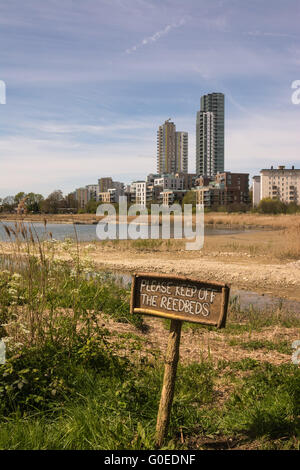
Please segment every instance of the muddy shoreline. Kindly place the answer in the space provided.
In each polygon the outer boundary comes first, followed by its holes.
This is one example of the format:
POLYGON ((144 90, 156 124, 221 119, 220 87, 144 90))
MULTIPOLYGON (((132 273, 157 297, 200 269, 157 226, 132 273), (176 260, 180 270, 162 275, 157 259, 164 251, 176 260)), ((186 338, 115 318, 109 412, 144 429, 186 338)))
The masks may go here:
MULTIPOLYGON (((184 275, 202 280, 224 282, 236 289, 263 294, 285 299, 300 301, 300 256, 299 249, 295 247, 299 242, 298 232, 289 238, 286 232, 277 230, 259 231, 252 230, 230 235, 217 235, 205 236, 203 249, 196 251, 186 251, 184 241, 178 240, 128 240, 120 241, 116 240, 104 242, 79 242, 79 249, 82 255, 87 257, 96 265, 97 269, 130 273, 137 271, 184 275)), ((55 258, 68 259, 72 255, 65 252, 60 241, 55 246, 55 258)), ((13 253, 14 249, 10 243, 0 242, 0 249, 3 255, 13 253)), ((76 251, 75 243, 72 250, 76 251)))
POLYGON ((126 272, 132 274, 139 271, 148 272, 156 272, 168 274, 175 274, 189 276, 208 281, 226 282, 234 289, 254 292, 261 295, 268 295, 293 301, 300 301, 300 262, 295 266, 284 265, 280 264, 263 266, 252 263, 248 266, 244 264, 218 262, 205 258, 199 260, 161 260, 155 259, 147 260, 141 257, 133 259, 129 256, 119 255, 115 260, 112 256, 109 260, 103 255, 101 262, 98 258, 93 258, 97 265, 102 270, 110 270, 122 273, 126 272))

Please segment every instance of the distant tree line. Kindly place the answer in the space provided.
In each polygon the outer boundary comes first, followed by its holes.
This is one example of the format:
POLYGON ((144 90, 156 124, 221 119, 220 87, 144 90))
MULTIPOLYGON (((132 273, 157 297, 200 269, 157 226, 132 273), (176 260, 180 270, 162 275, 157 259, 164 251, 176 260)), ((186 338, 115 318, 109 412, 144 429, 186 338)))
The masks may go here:
POLYGON ((61 190, 55 190, 45 199, 41 194, 20 192, 14 196, 8 196, 0 200, 0 212, 12 213, 17 212, 18 208, 21 211, 28 213, 51 213, 56 214, 62 212, 68 212, 72 211, 77 212, 78 208, 78 204, 73 194, 72 193, 66 196, 64 196, 61 190))
POLYGON ((300 211, 300 206, 295 203, 296 202, 285 203, 277 199, 267 198, 263 198, 259 203, 257 207, 252 210, 255 212, 266 214, 295 214, 300 211))
MULTIPOLYGON (((53 214, 70 212, 75 213, 96 213, 99 202, 92 199, 86 204, 85 208, 79 208, 78 203, 73 193, 64 196, 61 190, 55 190, 45 199, 41 194, 20 192, 14 196, 8 196, 0 200, 0 212, 11 213, 17 212, 53 214)), ((205 212, 215 211, 220 212, 253 212, 265 214, 294 214, 300 211, 300 206, 293 202, 287 204, 277 199, 265 198, 260 201, 257 207, 253 208, 251 204, 245 204, 235 203, 225 206, 216 206, 205 208, 205 212)), ((182 200, 182 204, 192 204, 194 212, 196 203, 196 196, 194 191, 189 191, 182 200)), ((114 204, 117 214, 119 209, 118 204, 114 204)), ((146 206, 150 212, 150 204, 146 206)), ((174 201, 175 203, 181 201, 174 201)))

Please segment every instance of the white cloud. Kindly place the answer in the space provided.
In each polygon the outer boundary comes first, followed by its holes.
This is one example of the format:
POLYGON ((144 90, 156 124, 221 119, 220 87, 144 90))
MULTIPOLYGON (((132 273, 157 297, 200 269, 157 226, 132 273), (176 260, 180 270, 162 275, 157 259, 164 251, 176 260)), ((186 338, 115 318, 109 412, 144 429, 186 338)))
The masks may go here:
POLYGON ((39 139, 20 137, 7 137, 1 139, 0 144, 1 163, 0 184, 0 197, 16 193, 21 190, 27 192, 33 191, 48 195, 54 188, 59 188, 66 192, 72 191, 77 187, 96 182, 101 176, 123 174, 125 179, 130 179, 130 174, 136 174, 145 175, 155 169, 155 141, 147 141, 137 144, 133 142, 119 143, 87 144, 71 140, 52 137, 51 139, 39 139))
POLYGON ((244 119, 239 116, 238 118, 229 120, 226 127, 225 156, 225 166, 227 170, 251 172, 258 171, 263 168, 282 164, 287 166, 296 165, 300 169, 299 124, 299 117, 292 112, 277 113, 270 111, 264 115, 246 116, 244 119))
POLYGON ((178 23, 169 24, 162 30, 158 31, 151 36, 148 37, 143 39, 139 44, 135 45, 130 48, 126 49, 125 52, 126 54, 130 54, 140 48, 152 42, 156 42, 158 40, 163 36, 167 34, 173 29, 177 28, 181 26, 186 23, 186 18, 182 18, 178 23))

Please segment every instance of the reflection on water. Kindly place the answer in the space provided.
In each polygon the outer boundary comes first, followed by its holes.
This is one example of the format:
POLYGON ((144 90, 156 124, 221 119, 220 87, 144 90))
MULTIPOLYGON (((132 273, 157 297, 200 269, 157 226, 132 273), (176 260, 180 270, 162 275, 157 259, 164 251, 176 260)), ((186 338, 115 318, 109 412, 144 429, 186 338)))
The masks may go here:
MULTIPOLYGON (((67 238, 77 239, 82 242, 89 242, 98 240, 96 232, 96 224, 62 224, 48 223, 46 229, 43 223, 36 223, 32 224, 27 222, 23 224, 28 228, 32 228, 33 235, 36 239, 36 235, 40 240, 49 239, 49 233, 51 233, 53 238, 57 240, 63 240, 67 238)), ((219 228, 217 229, 206 225, 205 230, 205 235, 230 235, 245 232, 253 232, 253 230, 249 230, 224 228, 219 228)), ((11 240, 7 234, 2 223, 0 223, 0 241, 9 241, 11 240)), ((5 225, 15 230, 15 222, 5 222, 5 225)), ((171 230, 170 237, 173 238, 173 228, 171 224, 171 230)), ((159 226, 160 232, 159 236, 161 239, 161 226, 159 226)), ((117 225, 116 228, 122 227, 122 225, 117 225)), ((15 238, 12 234, 12 240, 15 238)), ((149 239, 150 237, 150 230, 149 232, 149 239)))

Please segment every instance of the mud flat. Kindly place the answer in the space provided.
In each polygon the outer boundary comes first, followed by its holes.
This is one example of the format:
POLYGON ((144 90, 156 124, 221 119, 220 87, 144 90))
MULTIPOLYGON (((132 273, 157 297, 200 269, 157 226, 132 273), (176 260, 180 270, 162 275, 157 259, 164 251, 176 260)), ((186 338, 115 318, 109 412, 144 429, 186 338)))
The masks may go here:
POLYGON ((297 239, 289 238, 285 231, 274 230, 267 232, 262 231, 256 232, 252 231, 238 234, 206 236, 203 250, 197 251, 185 251, 185 241, 174 240, 170 241, 145 241, 140 240, 121 243, 97 243, 90 255, 95 262, 103 269, 109 269, 127 272, 143 271, 179 274, 191 276, 199 279, 230 283, 233 288, 294 300, 300 300, 300 254, 297 239))
POLYGON ((213 260, 203 256, 199 257, 195 254, 193 259, 187 259, 183 256, 179 257, 151 256, 139 255, 134 257, 123 253, 116 254, 104 252, 100 255, 96 255, 91 258, 103 269, 104 268, 115 270, 132 272, 139 271, 169 273, 187 275, 205 280, 211 280, 221 282, 225 281, 235 288, 296 300, 300 300, 300 261, 287 264, 277 264, 263 265, 255 263, 249 260, 249 263, 237 263, 230 260, 228 262, 213 260))
MULTIPOLYGON (((206 236, 203 249, 198 251, 186 251, 184 240, 137 240, 85 242, 79 243, 79 249, 81 253, 85 253, 101 270, 128 272, 132 273, 136 271, 168 273, 191 276, 200 279, 229 283, 233 288, 294 300, 300 300, 300 238, 297 232, 289 232, 285 230, 251 231, 232 234, 206 236)), ((55 249, 55 257, 66 259, 71 256, 62 247, 61 242, 57 242, 55 249)), ((14 252, 13 244, 7 243, 0 243, 0 253, 5 254, 14 252)), ((77 249, 74 243, 73 250, 77 249)))

